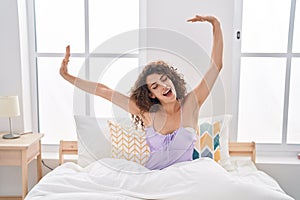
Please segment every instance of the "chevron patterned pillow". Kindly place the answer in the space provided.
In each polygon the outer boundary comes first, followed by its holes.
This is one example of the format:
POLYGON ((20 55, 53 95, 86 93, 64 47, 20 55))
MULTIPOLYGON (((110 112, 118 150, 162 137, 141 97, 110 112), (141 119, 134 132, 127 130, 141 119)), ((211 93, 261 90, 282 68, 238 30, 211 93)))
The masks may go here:
POLYGON ((213 159, 217 162, 220 160, 220 141, 219 143, 220 136, 220 132, 221 122, 219 121, 217 121, 213 123, 213 124, 205 122, 201 124, 200 125, 200 130, 198 136, 199 137, 198 142, 200 142, 200 153, 201 157, 209 157, 213 159))
POLYGON ((221 115, 219 116, 215 116, 208 118, 199 118, 199 130, 197 133, 197 141, 195 147, 196 151, 198 151, 193 154, 197 154, 201 157, 209 157, 213 159, 217 162, 221 162, 222 163, 226 162, 229 158, 228 143, 228 135, 227 128, 231 120, 231 115, 221 115))
POLYGON ((148 159, 150 152, 149 148, 146 142, 146 136, 145 131, 144 131, 140 129, 136 129, 134 125, 130 123, 126 124, 121 124, 117 122, 109 120, 108 123, 111 136, 111 143, 112 147, 111 151, 113 159, 114 158, 118 158, 136 162, 142 165, 145 165, 148 159))

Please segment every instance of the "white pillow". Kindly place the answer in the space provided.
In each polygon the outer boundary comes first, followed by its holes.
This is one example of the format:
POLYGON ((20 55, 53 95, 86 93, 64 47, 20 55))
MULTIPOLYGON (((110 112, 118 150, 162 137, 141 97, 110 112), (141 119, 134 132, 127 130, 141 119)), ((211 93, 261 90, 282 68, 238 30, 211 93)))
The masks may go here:
POLYGON ((77 132, 78 144, 78 159, 77 163, 81 166, 84 167, 97 160, 104 158, 111 157, 111 143, 109 130, 107 124, 108 118, 99 118, 87 116, 74 115, 75 120, 77 132))
POLYGON ((220 122, 221 126, 220 128, 219 139, 219 140, 220 160, 218 161, 220 165, 226 169, 226 170, 230 170, 232 166, 230 159, 229 150, 229 145, 228 147, 229 139, 229 133, 228 131, 229 125, 232 119, 232 115, 227 114, 223 114, 225 115, 211 116, 212 117, 199 118, 198 122, 199 126, 204 123, 215 124, 215 122, 220 122))

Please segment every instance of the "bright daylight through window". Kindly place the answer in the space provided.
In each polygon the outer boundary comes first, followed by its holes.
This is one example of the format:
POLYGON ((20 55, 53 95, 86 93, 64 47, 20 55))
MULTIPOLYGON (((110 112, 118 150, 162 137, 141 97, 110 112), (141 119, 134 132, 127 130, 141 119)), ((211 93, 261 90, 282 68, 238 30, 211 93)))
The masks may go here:
MULTIPOLYGON (((99 77, 95 77, 95 67, 90 66, 97 60, 104 60, 108 58, 117 57, 110 67, 102 76, 103 81, 110 87, 114 87, 122 77, 121 75, 138 67, 138 52, 131 52, 126 56, 119 57, 120 52, 102 52, 95 55, 94 50, 105 41, 116 35, 139 28, 139 1, 134 1, 130 2, 119 0, 102 1, 94 0, 34 0, 35 14, 35 19, 37 74, 39 131, 45 133, 43 142, 49 144, 58 144, 60 139, 69 140, 76 140, 76 130, 74 120, 73 99, 74 101, 74 87, 63 80, 59 74, 59 68, 67 45, 71 45, 71 54, 69 72, 77 76, 79 72, 84 74, 86 79, 90 79, 96 82, 99 77), (118 72, 113 80, 106 77, 109 69, 118 72)), ((110 112, 111 103, 96 99, 93 108, 88 95, 83 95, 81 107, 86 114, 93 113, 97 116, 110 112), (106 108, 105 112, 98 108, 106 108)))
POLYGON ((258 143, 270 144, 271 143, 287 145, 292 144, 300 144, 300 124, 296 121, 299 117, 300 103, 300 83, 299 79, 300 69, 300 2, 295 0, 243 0, 241 50, 239 102, 238 131, 238 141, 254 141, 258 143))

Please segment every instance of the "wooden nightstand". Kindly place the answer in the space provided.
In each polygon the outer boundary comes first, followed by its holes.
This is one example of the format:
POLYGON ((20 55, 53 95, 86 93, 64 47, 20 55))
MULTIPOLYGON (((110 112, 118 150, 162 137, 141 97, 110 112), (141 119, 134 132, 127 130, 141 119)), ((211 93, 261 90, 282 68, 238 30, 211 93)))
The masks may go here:
MULTIPOLYGON (((22 172, 22 197, 18 198, 23 200, 28 192, 28 164, 37 156, 37 183, 41 179, 42 175, 41 147, 41 138, 45 135, 38 133, 32 133, 21 135, 21 137, 17 139, 3 139, 2 136, 5 133, 0 133, 0 166, 21 166, 22 172)), ((0 197, 0 199, 10 199, 10 197, 0 197)), ((17 197, 13 199, 18 199, 17 197)))

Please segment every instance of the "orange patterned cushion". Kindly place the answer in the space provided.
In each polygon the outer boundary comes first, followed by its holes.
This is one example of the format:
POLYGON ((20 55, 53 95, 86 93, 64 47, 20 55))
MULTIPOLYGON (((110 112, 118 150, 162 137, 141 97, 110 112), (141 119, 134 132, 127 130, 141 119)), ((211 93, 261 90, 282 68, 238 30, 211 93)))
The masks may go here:
POLYGON ((149 148, 146 142, 146 132, 140 129, 136 129, 134 125, 132 124, 126 125, 122 125, 117 122, 108 120, 108 122, 111 136, 112 150, 112 157, 114 158, 118 158, 125 159, 127 160, 136 162, 142 165, 146 165, 145 164, 148 159, 150 152, 149 148))

